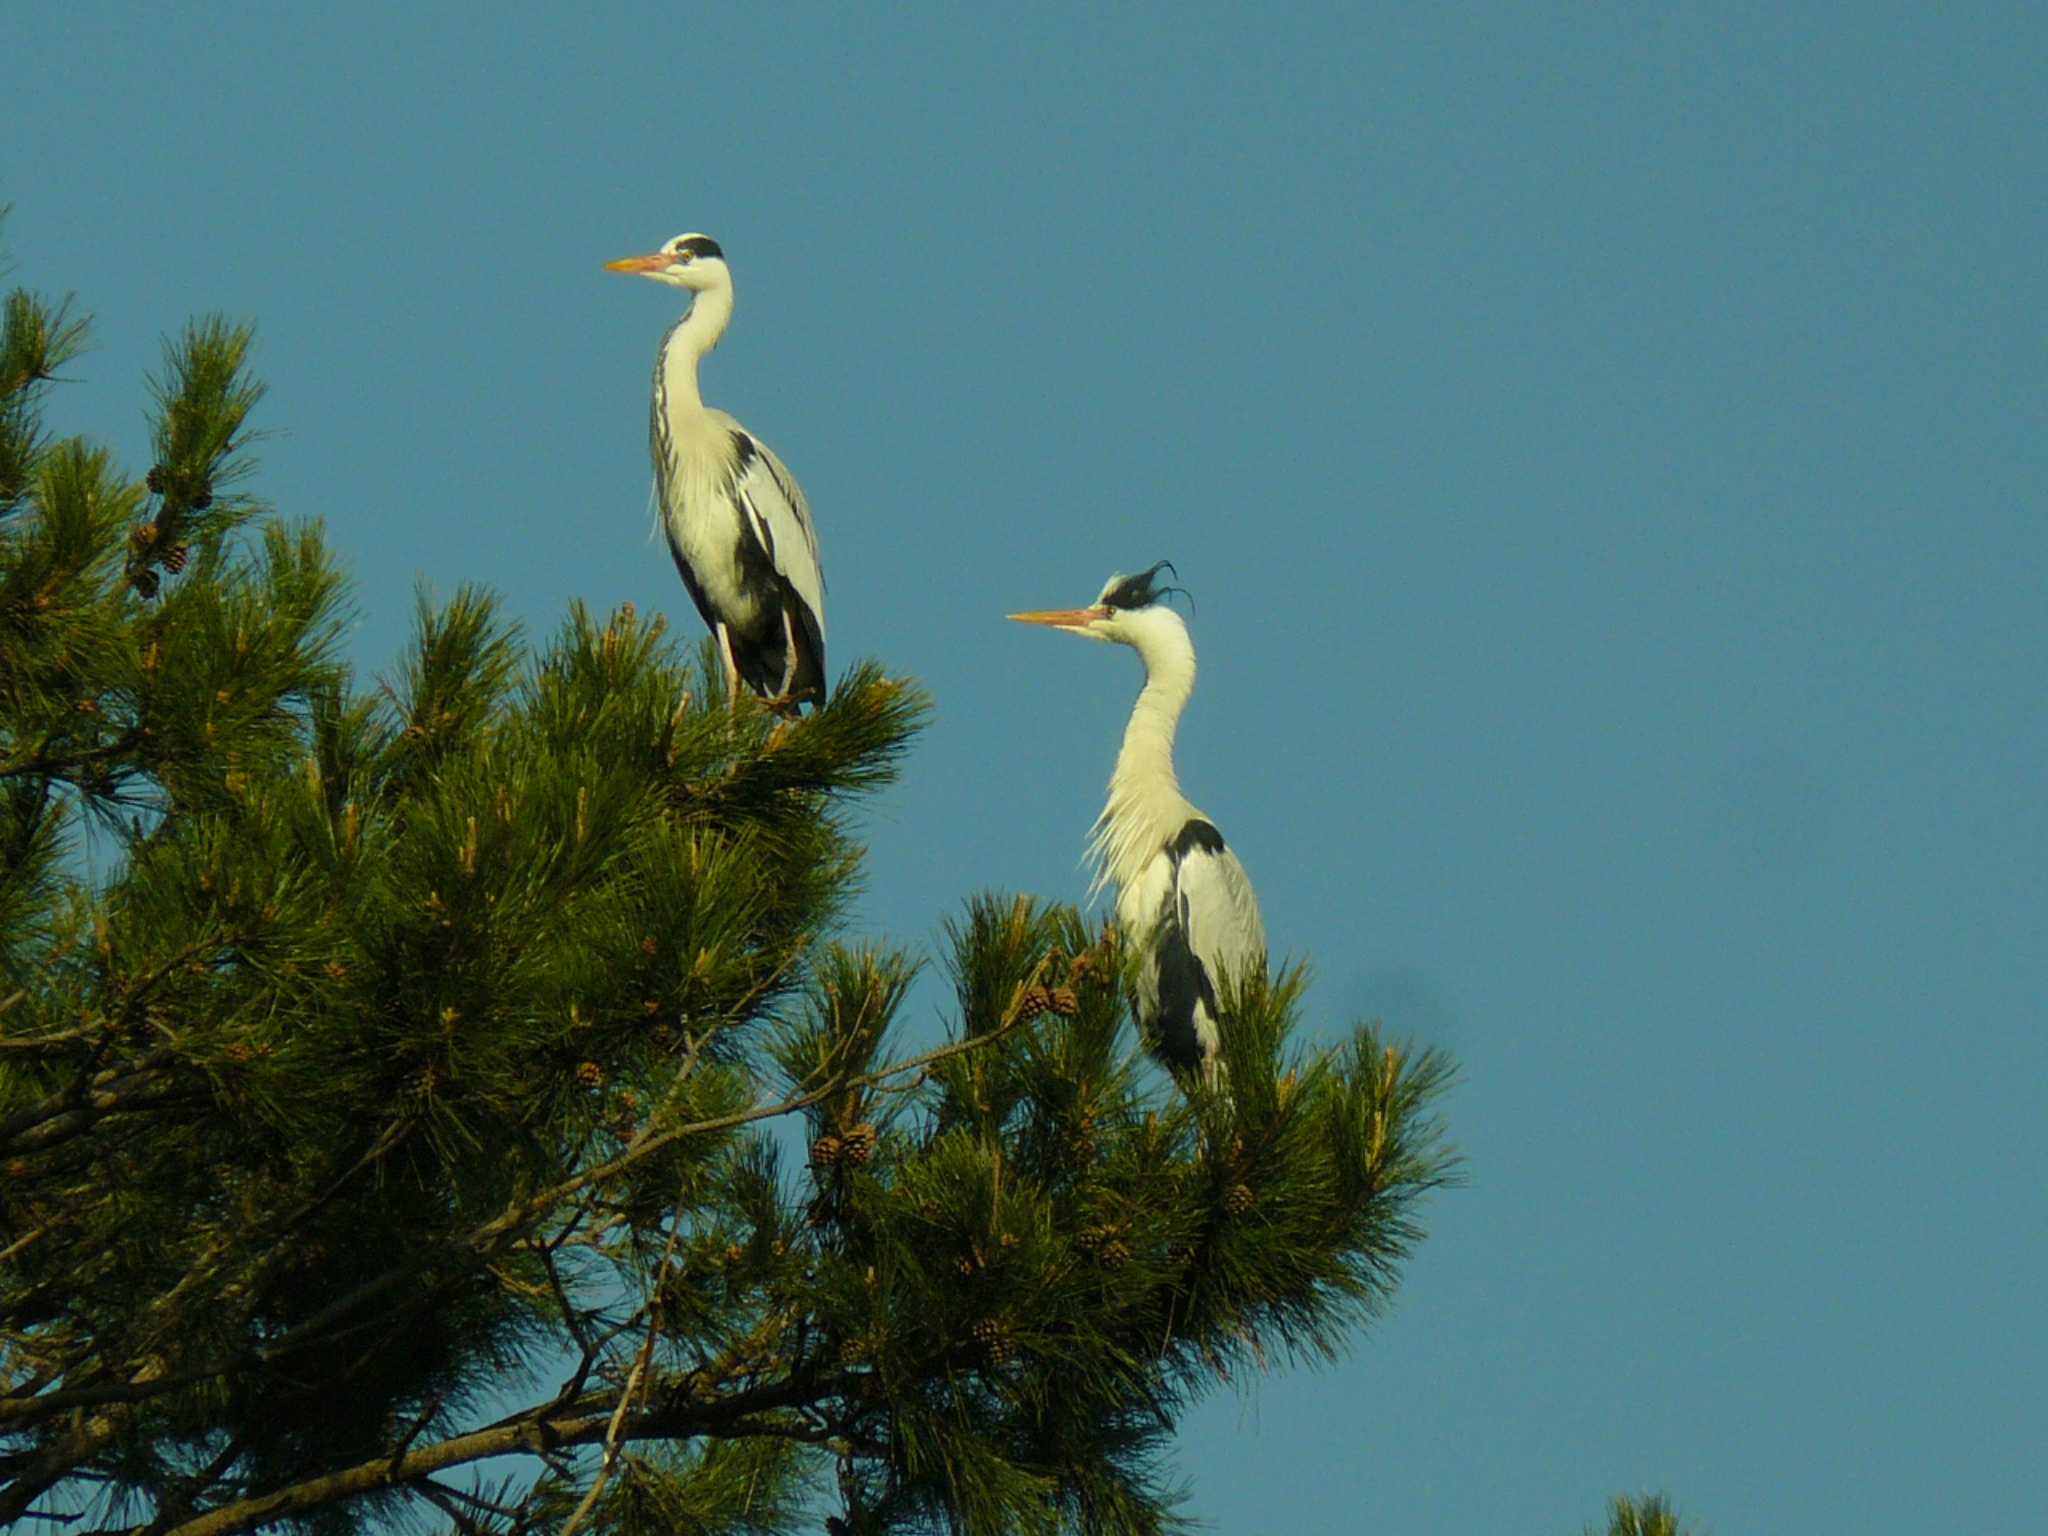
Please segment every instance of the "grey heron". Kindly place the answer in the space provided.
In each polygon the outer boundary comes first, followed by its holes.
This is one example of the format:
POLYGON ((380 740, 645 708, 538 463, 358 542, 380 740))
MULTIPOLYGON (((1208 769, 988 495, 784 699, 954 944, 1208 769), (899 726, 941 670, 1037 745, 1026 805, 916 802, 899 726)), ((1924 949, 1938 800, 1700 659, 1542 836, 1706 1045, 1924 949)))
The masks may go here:
POLYGON ((704 405, 698 382, 699 362, 721 339, 733 313, 735 288, 720 246, 706 235, 685 232, 652 253, 609 262, 607 270, 643 276, 693 294, 691 306, 661 342, 654 372, 650 439, 658 513, 682 581, 717 640, 735 702, 742 683, 780 710, 826 698, 824 584, 815 529, 804 495, 780 458, 729 414, 704 405))
POLYGON ((1159 572, 1173 567, 1162 561, 1143 574, 1111 576, 1091 607, 1010 614, 1010 619, 1133 647, 1145 667, 1145 681, 1126 728, 1109 785, 1108 799, 1092 831, 1088 853, 1095 870, 1091 893, 1115 885, 1117 920, 1138 957, 1137 1002, 1141 1032, 1169 1067, 1215 1081, 1219 1070, 1218 978, 1225 969, 1234 978, 1265 961, 1266 942, 1257 898, 1242 865, 1214 823, 1181 794, 1173 754, 1177 725, 1193 690, 1197 661, 1187 626, 1177 612, 1160 602, 1159 572))

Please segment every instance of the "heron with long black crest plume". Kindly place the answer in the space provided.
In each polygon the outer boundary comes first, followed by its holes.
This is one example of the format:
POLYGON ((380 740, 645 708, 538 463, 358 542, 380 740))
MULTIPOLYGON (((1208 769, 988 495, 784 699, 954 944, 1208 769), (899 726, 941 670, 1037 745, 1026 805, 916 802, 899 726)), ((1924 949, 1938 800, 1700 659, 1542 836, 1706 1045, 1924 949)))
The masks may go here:
POLYGON ((1174 746, 1178 723, 1193 691, 1197 659, 1186 623, 1163 599, 1159 573, 1175 569, 1164 560, 1137 576, 1113 575, 1090 607, 1010 614, 1010 619, 1131 647, 1144 663, 1145 681, 1126 728, 1109 785, 1108 799, 1092 831, 1088 853, 1095 870, 1090 894, 1115 886, 1117 921, 1138 957, 1137 1006, 1141 1035, 1169 1068, 1216 1082, 1220 1068, 1218 982, 1225 971, 1235 979, 1265 962, 1266 940, 1256 895, 1241 863, 1212 820, 1183 797, 1175 771, 1174 746))
POLYGON ((731 415, 704 405, 697 378, 700 361, 723 336, 734 309, 734 285, 721 247, 705 234, 677 234, 653 253, 609 262, 606 269, 645 277, 692 293, 692 305, 662 340, 654 372, 650 440, 658 515, 683 583, 716 638, 734 703, 743 684, 779 711, 792 712, 804 701, 822 705, 826 696, 824 582, 815 527, 804 495, 781 459, 731 415))

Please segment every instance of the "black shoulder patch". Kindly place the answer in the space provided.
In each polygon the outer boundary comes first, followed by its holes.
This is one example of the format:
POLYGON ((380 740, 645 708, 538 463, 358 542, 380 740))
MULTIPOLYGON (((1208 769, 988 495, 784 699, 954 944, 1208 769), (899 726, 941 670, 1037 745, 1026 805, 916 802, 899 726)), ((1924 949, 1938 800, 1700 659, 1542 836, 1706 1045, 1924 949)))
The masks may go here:
POLYGON ((756 455, 756 445, 746 431, 736 430, 730 434, 735 456, 736 468, 744 473, 756 455))
POLYGON ((1193 850, 1199 849, 1212 854, 1222 854, 1226 848, 1225 840, 1218 829, 1210 822, 1201 818, 1191 818, 1183 827, 1169 846, 1170 854, 1176 863, 1182 862, 1193 850))
POLYGON ((679 247, 680 250, 687 250, 695 257, 714 257, 723 259, 723 252, 717 242, 709 237, 698 235, 683 241, 679 247))

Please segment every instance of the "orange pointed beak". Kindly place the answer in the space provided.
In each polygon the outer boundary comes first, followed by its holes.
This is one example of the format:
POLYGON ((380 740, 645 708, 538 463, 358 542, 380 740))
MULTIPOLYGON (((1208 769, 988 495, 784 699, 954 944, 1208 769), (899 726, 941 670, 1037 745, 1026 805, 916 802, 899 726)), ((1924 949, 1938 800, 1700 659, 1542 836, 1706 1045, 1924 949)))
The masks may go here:
POLYGON ((1104 610, 1097 608, 1082 608, 1078 609, 1034 611, 1015 613, 1005 616, 1010 620, 1023 623, 1070 629, 1084 628, 1090 623, 1104 616, 1104 610))
POLYGON ((604 268, 609 271, 632 274, 642 274, 663 269, 672 259, 667 253, 657 252, 646 255, 624 258, 606 263, 604 268))

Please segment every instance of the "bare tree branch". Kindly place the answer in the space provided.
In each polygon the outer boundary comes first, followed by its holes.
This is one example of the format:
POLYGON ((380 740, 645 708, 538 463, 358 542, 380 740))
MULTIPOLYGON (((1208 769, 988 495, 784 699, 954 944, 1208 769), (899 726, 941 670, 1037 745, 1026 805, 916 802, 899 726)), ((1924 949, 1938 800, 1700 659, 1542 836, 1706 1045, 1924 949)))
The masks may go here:
POLYGON ((560 1536, 571 1536, 596 1502, 616 1467, 621 1445, 620 1433, 628 1410, 644 1379, 659 1329, 658 1293, 674 1253, 682 1223, 672 1218, 668 1238, 662 1256, 655 1269, 655 1297, 649 1298, 647 1333, 620 1395, 618 1405, 608 1425, 601 1464, 590 1488, 564 1524, 560 1536))

